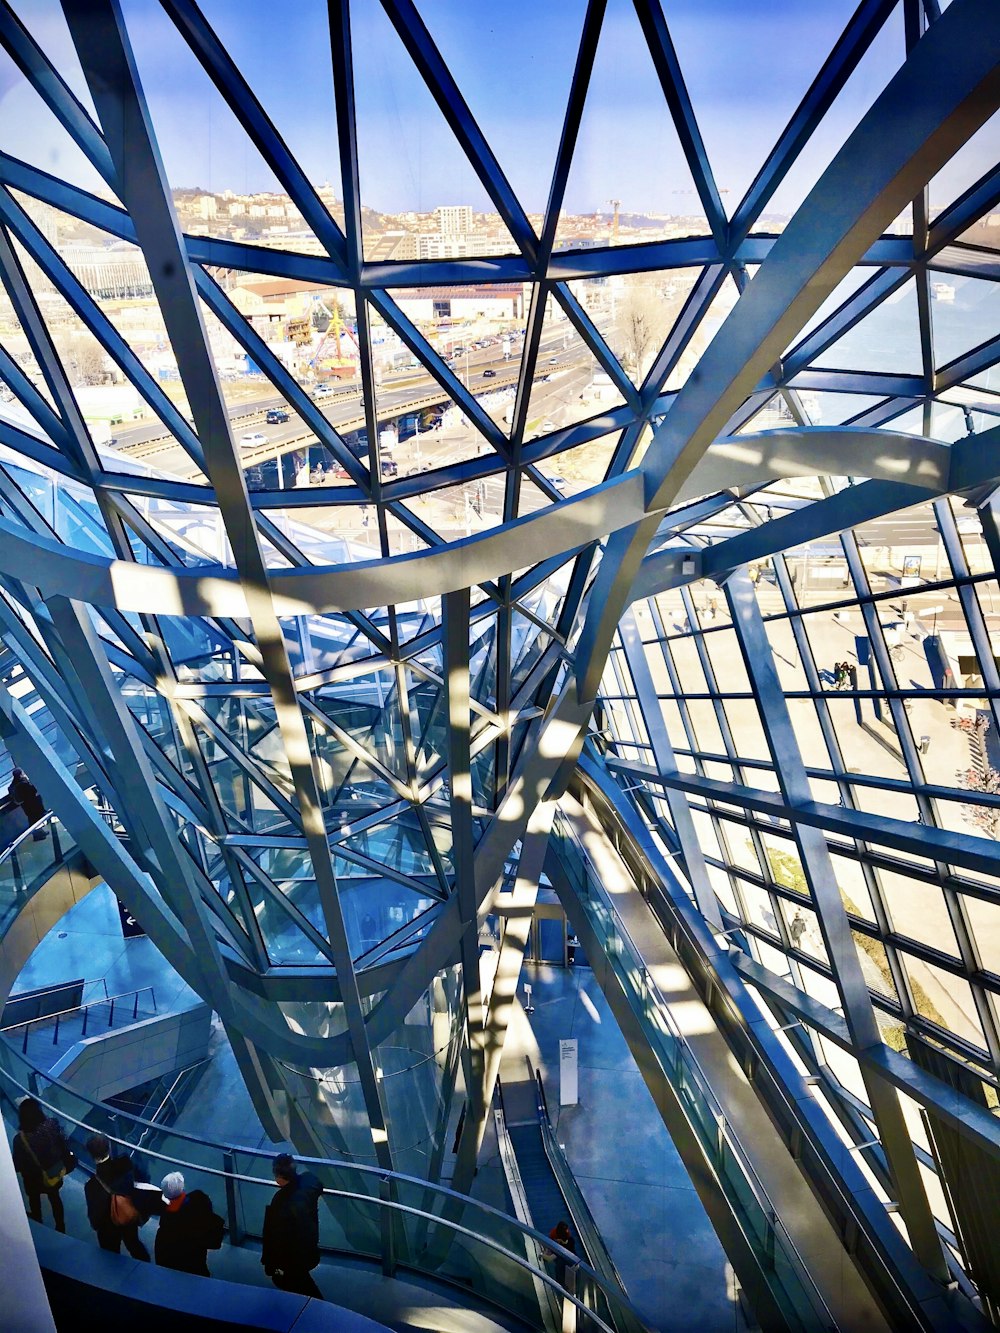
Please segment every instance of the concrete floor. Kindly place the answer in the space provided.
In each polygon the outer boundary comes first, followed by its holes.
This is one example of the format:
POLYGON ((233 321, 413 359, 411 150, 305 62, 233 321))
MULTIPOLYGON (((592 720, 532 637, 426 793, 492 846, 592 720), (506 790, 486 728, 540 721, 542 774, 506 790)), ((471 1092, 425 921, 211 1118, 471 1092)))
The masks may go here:
POLYGON ((604 997, 589 967, 566 969, 549 965, 527 965, 524 977, 533 986, 531 1026, 537 1042, 550 1115, 568 1159, 630 1297, 649 1325, 663 1333, 682 1333, 686 1330, 719 1333, 747 1328, 737 1298, 733 1272, 604 997), (559 1108, 559 1040, 569 1038, 578 1040, 579 1106, 559 1108))

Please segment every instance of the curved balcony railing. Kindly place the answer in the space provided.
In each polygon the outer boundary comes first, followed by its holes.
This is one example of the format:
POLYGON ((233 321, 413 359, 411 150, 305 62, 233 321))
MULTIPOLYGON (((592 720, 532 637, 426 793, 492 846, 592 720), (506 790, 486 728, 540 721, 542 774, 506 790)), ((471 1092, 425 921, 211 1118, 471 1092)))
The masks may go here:
MULTIPOLYGON (((515 1316, 528 1326, 554 1333, 550 1301, 539 1297, 547 1288, 581 1333, 617 1333, 642 1321, 619 1289, 542 1234, 482 1202, 427 1181, 352 1162, 298 1157, 299 1163, 322 1181, 326 1206, 320 1209, 320 1245, 326 1256, 347 1255, 379 1262, 388 1274, 401 1267, 460 1288, 515 1316), (567 1266, 564 1285, 533 1261, 540 1248, 558 1253, 567 1266)), ((226 1221, 228 1244, 238 1246, 257 1243, 262 1235, 264 1211, 274 1189, 271 1166, 277 1151, 211 1141, 119 1111, 81 1095, 68 1085, 39 1071, 15 1045, 0 1039, 0 1108, 12 1131, 18 1099, 32 1094, 59 1121, 86 1171, 85 1143, 92 1133, 101 1133, 134 1157, 152 1181, 173 1170, 181 1170, 189 1189, 203 1188, 226 1221)), ((0 856, 0 939, 34 893, 76 848, 71 838, 51 815, 35 827, 44 836, 22 838, 0 856)))

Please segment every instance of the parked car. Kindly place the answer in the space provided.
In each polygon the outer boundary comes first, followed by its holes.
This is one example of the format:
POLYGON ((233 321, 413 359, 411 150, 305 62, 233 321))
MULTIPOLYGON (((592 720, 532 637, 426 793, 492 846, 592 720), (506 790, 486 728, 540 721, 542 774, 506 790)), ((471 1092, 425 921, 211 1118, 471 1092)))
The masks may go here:
POLYGON ((252 447, 267 443, 268 437, 262 432, 258 431, 244 434, 240 439, 241 446, 252 447))
POLYGON ((283 409, 275 408, 267 411, 265 419, 266 424, 280 424, 288 422, 290 418, 288 412, 283 409))
POLYGON ((382 458, 381 463, 381 474, 383 478, 391 478, 398 476, 398 465, 394 460, 382 458))

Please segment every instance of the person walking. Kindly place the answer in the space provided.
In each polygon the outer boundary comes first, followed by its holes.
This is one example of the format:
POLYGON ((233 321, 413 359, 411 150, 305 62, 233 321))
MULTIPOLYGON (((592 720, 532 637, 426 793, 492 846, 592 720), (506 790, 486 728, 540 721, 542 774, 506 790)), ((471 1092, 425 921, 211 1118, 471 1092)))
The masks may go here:
POLYGON ((149 1262, 150 1256, 139 1235, 139 1228, 148 1218, 138 1201, 136 1187, 136 1169, 130 1158, 123 1155, 112 1158, 110 1142, 106 1136, 97 1133, 88 1139, 86 1147, 95 1164, 95 1175, 85 1184, 85 1197, 90 1225, 96 1233, 101 1249, 120 1254, 122 1243, 133 1258, 149 1262))
MULTIPOLYGON (((560 1220, 550 1231, 549 1238, 562 1248, 574 1255, 576 1254, 576 1243, 575 1238, 566 1220, 560 1220)), ((556 1280, 561 1286, 565 1286, 565 1279, 568 1262, 561 1254, 552 1254, 556 1262, 556 1280)))
POLYGON ((285 1152, 274 1159, 273 1172, 277 1191, 265 1211, 263 1229, 262 1264, 266 1273, 279 1289, 322 1299, 322 1295, 310 1273, 319 1263, 318 1231, 318 1201, 322 1193, 322 1186, 316 1177, 307 1172, 299 1173, 293 1158, 285 1152))
POLYGON ((210 1276, 207 1261, 207 1249, 220 1249, 225 1228, 222 1218, 214 1213, 209 1196, 202 1190, 186 1191, 184 1176, 179 1172, 173 1172, 164 1177, 161 1184, 163 1206, 154 1244, 154 1258, 158 1266, 202 1276, 210 1276))
MULTIPOLYGON (((37 789, 27 776, 23 769, 15 767, 12 772, 12 780, 7 794, 9 799, 19 806, 24 814, 29 828, 38 822, 47 811, 41 796, 37 789)), ((40 837, 44 837, 44 832, 38 831, 35 835, 36 840, 40 837)))
POLYGON ((41 1201, 42 1195, 48 1198, 52 1210, 55 1230, 65 1232, 64 1206, 60 1195, 63 1177, 76 1163, 57 1120, 48 1116, 35 1098, 28 1096, 18 1104, 18 1131, 14 1137, 12 1154, 14 1167, 21 1176, 28 1202, 28 1216, 36 1222, 42 1222, 41 1201))

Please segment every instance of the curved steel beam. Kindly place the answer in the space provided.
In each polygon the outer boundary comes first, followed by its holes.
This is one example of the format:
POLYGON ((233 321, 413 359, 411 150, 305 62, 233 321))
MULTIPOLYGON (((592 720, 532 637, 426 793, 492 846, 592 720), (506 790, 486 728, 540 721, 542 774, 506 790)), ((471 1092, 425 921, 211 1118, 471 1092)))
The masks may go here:
MULTIPOLYGON (((642 463, 649 512, 669 506, 729 420, 870 245, 929 180, 1000 105, 1000 9, 989 0, 956 0, 923 37, 844 145, 786 228, 710 345, 657 430, 642 463)), ((637 525, 630 543, 617 542, 616 563, 602 562, 578 649, 577 681, 581 699, 593 699, 640 556, 634 549, 650 537, 649 521, 637 525)))

